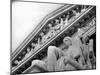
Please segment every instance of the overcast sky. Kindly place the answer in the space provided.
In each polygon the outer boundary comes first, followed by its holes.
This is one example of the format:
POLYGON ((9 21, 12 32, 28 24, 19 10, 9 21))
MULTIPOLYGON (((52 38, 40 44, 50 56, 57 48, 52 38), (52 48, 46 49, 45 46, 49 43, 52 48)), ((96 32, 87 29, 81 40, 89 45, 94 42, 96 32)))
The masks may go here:
POLYGON ((49 13, 53 11, 62 6, 63 5, 58 4, 54 4, 40 3, 26 2, 13 2, 12 5, 12 51, 14 51, 29 34, 44 17, 49 13))

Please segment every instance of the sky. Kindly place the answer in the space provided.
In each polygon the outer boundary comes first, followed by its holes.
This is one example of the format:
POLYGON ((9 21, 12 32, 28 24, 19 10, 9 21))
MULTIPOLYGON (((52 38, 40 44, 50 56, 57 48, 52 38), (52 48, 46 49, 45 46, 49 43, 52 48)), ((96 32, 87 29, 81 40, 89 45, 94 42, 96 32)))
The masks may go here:
POLYGON ((53 11, 62 6, 61 4, 55 4, 41 3, 26 2, 13 2, 12 5, 12 53, 15 49, 16 51, 16 49, 23 41, 29 34, 33 29, 34 31, 34 29, 46 15, 53 11))

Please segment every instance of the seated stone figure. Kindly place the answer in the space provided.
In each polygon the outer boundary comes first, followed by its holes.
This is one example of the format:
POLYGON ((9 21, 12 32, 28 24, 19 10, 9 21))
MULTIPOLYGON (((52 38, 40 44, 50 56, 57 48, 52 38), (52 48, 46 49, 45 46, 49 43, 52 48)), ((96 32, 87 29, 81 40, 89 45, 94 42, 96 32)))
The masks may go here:
POLYGON ((93 48, 93 39, 89 39, 89 37, 87 35, 84 40, 85 40, 85 42, 83 45, 84 48, 83 53, 84 55, 85 63, 88 65, 89 69, 95 69, 96 65, 95 61, 96 63, 96 61, 93 48), (88 41, 88 43, 86 43, 87 39, 88 41))
POLYGON ((41 41, 39 38, 40 43, 43 44, 47 41, 46 36, 43 32, 40 33, 41 39, 41 41))
POLYGON ((24 58, 22 59, 25 60, 26 59, 34 53, 34 48, 31 48, 27 47, 27 52, 24 58))
POLYGON ((62 26, 64 26, 64 22, 62 17, 58 17, 59 23, 58 22, 56 26, 54 26, 54 31, 55 29, 56 34, 61 31, 64 27, 62 26))
POLYGON ((55 46, 50 46, 48 47, 47 56, 47 62, 46 62, 39 60, 35 60, 32 62, 32 66, 36 66, 40 67, 45 70, 48 71, 58 71, 73 70, 88 69, 88 65, 83 64, 84 62, 84 58, 82 54, 82 51, 80 47, 82 46, 80 43, 80 39, 79 41, 78 37, 74 38, 74 39, 69 37, 65 37, 63 41, 65 46, 65 47, 61 49, 55 46), (44 64, 41 64, 42 63, 44 64))
POLYGON ((90 39, 89 42, 89 56, 92 67, 92 69, 95 69, 96 67, 96 59, 93 48, 93 39, 90 39))
POLYGON ((46 38, 41 40, 47 41, 57 33, 55 32, 54 28, 51 23, 48 24, 49 28, 49 29, 48 33, 43 37, 46 38))
POLYGON ((29 57, 32 53, 31 54, 31 49, 29 47, 25 50, 27 50, 27 53, 26 53, 24 58, 22 59, 24 60, 29 57))

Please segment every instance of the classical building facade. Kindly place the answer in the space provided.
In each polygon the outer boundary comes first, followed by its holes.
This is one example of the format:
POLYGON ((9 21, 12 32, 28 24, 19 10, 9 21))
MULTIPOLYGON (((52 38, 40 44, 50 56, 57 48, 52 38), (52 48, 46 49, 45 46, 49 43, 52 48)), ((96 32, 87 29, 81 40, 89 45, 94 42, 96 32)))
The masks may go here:
MULTIPOLYGON (((81 29, 82 31, 82 37, 86 38, 88 35, 89 39, 93 39, 93 48, 94 56, 96 57, 96 24, 96 8, 95 6, 87 5, 76 5, 72 4, 66 5, 65 3, 65 5, 56 10, 45 17, 42 21, 29 35, 21 44, 12 54, 11 52, 11 73, 12 75, 28 73, 43 72, 48 72, 47 68, 46 71, 43 67, 39 66, 33 66, 32 63, 35 60, 40 60, 46 62, 47 62, 47 51, 49 46, 54 46, 59 47, 63 45, 63 41, 64 37, 68 36, 69 37, 73 37, 77 36, 78 29, 81 29)), ((93 66, 89 69, 94 69, 97 67, 93 67, 93 66)), ((93 64, 96 65, 96 64, 97 63, 93 64)), ((96 60, 95 58, 94 60, 96 60)))

